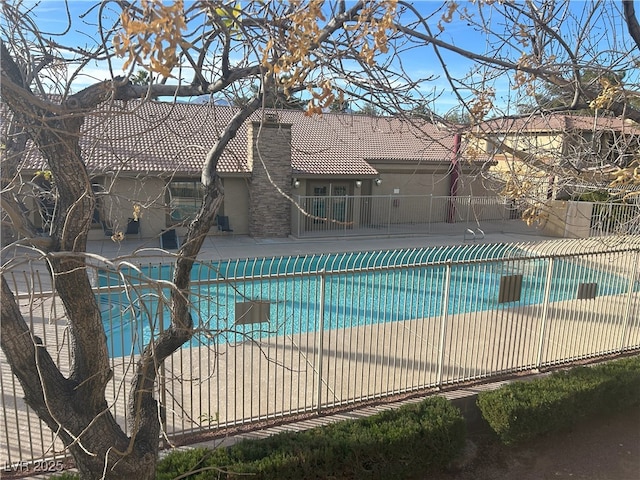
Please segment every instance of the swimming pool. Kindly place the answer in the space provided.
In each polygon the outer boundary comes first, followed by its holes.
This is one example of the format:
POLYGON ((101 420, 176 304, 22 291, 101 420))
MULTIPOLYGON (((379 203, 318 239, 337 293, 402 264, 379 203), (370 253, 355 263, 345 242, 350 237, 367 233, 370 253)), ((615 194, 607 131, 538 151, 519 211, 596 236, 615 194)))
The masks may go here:
MULTIPOLYGON (((523 252, 503 244, 447 247, 321 255, 233 260, 197 264, 193 269, 191 302, 194 306, 192 313, 203 331, 195 335, 190 345, 200 345, 215 342, 237 342, 277 335, 290 335, 317 331, 322 323, 322 329, 350 328, 364 325, 441 316, 446 306, 448 314, 456 314, 543 303, 550 258, 523 258, 523 252), (236 319, 237 303, 258 302, 268 311, 268 321, 248 323, 236 319), (503 303, 498 301, 501 278, 515 275, 520 276, 522 289, 519 300, 503 303), (448 295, 444 291, 448 278, 448 295)), ((147 280, 167 280, 171 278, 171 265, 150 265, 139 270, 125 269, 118 275, 100 271, 99 284, 109 290, 99 294, 111 356, 138 353, 153 335, 170 324, 167 304, 169 288, 149 288, 147 280)), ((628 289, 628 280, 569 259, 555 259, 553 263, 549 299, 553 302, 575 298, 579 284, 598 283, 598 295, 620 294, 628 289)))

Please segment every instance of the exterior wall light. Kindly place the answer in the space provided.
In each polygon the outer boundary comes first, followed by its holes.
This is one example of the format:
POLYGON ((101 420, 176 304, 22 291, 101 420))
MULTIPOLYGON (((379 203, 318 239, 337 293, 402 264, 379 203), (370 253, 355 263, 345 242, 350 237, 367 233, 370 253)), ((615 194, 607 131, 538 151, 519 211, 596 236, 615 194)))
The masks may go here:
POLYGON ((360 188, 362 184, 362 181, 360 180, 356 180, 355 182, 355 186, 356 188, 360 188))
POLYGON ((299 188, 301 183, 300 182, 297 178, 293 178, 292 183, 293 188, 299 188))
POLYGON ((383 181, 379 178, 377 178, 373 181, 375 182, 376 186, 380 186, 382 182, 383 181))

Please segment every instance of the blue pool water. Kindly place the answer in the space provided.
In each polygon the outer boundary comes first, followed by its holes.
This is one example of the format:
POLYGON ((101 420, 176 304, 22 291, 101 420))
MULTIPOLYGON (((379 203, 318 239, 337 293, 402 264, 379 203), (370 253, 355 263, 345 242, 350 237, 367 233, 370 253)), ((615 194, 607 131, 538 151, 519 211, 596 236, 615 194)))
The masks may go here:
MULTIPOLYGON (((236 342, 268 336, 304 333, 318 330, 322 312, 323 329, 331 329, 436 316, 443 314, 445 305, 450 315, 501 308, 505 306, 542 304, 549 259, 517 259, 497 261, 514 255, 506 246, 488 246, 481 248, 455 247, 309 256, 301 257, 233 260, 196 264, 192 274, 192 316, 203 330, 195 336, 190 345, 208 344, 212 342, 236 342), (235 324, 236 302, 257 301, 269 303, 269 322, 246 325, 235 324), (522 275, 522 291, 520 300, 504 304, 497 303, 500 278, 506 275, 522 275), (450 274, 450 289, 446 302, 443 296, 446 274, 450 274)), ((99 275, 99 286, 109 287, 108 292, 99 294, 111 356, 138 353, 154 333, 169 325, 168 297, 169 289, 149 288, 147 280, 167 280, 171 278, 171 266, 152 265, 136 270, 122 270, 119 275, 102 271, 99 275)), ((554 260, 550 298, 552 302, 574 298, 580 283, 598 283, 598 295, 623 293, 628 287, 628 280, 564 260, 554 260)))

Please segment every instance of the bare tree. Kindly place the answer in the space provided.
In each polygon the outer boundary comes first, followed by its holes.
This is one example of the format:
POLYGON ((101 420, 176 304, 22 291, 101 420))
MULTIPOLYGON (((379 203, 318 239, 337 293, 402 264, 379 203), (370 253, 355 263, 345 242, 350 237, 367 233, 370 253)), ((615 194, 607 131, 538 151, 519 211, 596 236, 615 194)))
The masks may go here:
MULTIPOLYGON (((440 64, 443 75, 471 122, 469 130, 488 144, 489 148, 482 152, 490 160, 497 151, 540 171, 540 177, 555 177, 567 182, 579 181, 586 174, 601 173, 601 180, 623 187, 622 194, 629 194, 628 185, 640 182, 637 172, 638 157, 630 154, 637 142, 634 124, 629 124, 630 135, 608 127, 604 134, 616 139, 609 143, 608 155, 600 157, 600 162, 584 162, 584 148, 561 152, 563 161, 539 161, 546 156, 517 146, 518 142, 505 143, 501 141, 504 131, 494 131, 495 123, 486 123, 487 119, 520 117, 546 123, 548 128, 564 134, 573 135, 551 120, 557 114, 588 114, 594 117, 616 117, 623 121, 640 122, 639 94, 640 88, 636 65, 638 50, 638 26, 633 1, 611 2, 572 2, 561 0, 514 2, 487 1, 472 4, 447 1, 439 9, 426 15, 418 6, 407 2, 399 2, 406 11, 397 31, 416 42, 421 41, 431 46, 440 64), (467 31, 474 31, 483 41, 470 47, 455 36, 464 37, 467 31), (463 59, 473 62, 465 76, 452 71, 452 66, 463 59), (467 26, 463 31, 459 27, 461 23, 467 26)), ((511 193, 530 194, 515 174, 509 180, 512 184, 511 193)), ((594 121, 594 135, 602 135, 602 127, 594 121)))

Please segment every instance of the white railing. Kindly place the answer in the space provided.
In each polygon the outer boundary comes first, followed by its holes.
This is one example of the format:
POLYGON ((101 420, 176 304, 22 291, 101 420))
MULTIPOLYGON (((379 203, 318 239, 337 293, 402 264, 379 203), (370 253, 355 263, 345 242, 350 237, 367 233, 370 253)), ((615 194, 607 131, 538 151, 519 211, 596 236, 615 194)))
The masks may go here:
MULTIPOLYGON (((192 293, 193 311, 201 329, 190 345, 176 352, 161 369, 157 395, 166 410, 165 431, 169 437, 325 409, 408 392, 491 378, 640 349, 640 236, 607 244, 596 239, 539 243, 453 246, 449 247, 204 263, 195 270, 192 293)), ((166 325, 169 310, 161 303, 167 294, 160 285, 123 268, 120 277, 96 270, 96 294, 102 306, 114 374, 107 393, 109 405, 118 422, 124 427, 131 366, 141 342, 166 325), (128 278, 126 286, 118 278, 128 278)), ((2 431, 0 463, 12 464, 63 454, 63 446, 24 403, 21 388, 1 357, 2 431)), ((69 371, 69 349, 60 301, 41 284, 36 271, 6 276, 19 297, 22 313, 64 371, 69 371)), ((169 278, 169 266, 148 265, 141 270, 148 278, 169 278)))
POLYGON ((603 202, 601 203, 593 203, 591 215, 590 236, 602 236, 614 234, 640 234, 640 203, 619 203, 603 202))
POLYGON ((506 199, 501 197, 409 195, 376 195, 372 196, 300 196, 296 198, 299 208, 294 223, 293 233, 299 237, 323 236, 328 234, 341 236, 356 235, 406 234, 417 234, 430 233, 433 224, 444 223, 466 225, 489 221, 502 222, 519 217, 513 205, 506 199))

